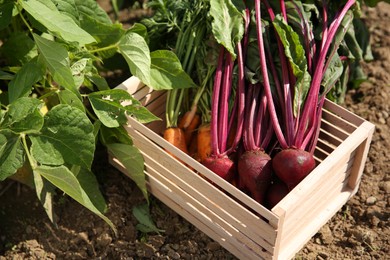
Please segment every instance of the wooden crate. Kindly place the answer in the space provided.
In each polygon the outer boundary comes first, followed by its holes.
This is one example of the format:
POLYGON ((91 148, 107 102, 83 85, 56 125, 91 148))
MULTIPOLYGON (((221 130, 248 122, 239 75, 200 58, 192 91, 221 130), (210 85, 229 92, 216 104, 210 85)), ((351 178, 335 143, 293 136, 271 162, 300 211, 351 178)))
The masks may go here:
MULTIPOLYGON (((117 87, 128 91, 151 111, 164 120, 143 125, 130 118, 126 127, 135 144, 143 154, 145 162, 145 171, 149 191, 156 197, 240 259, 291 259, 323 225, 357 192, 374 130, 374 125, 329 101, 325 103, 319 139, 315 154, 318 165, 308 176, 270 211, 233 186, 220 178, 202 165, 161 138, 161 134, 165 127, 165 105, 166 93, 159 91, 153 91, 139 82, 137 78, 131 77, 117 87), (213 182, 213 185, 164 151, 169 151, 213 182)), ((109 161, 122 172, 126 172, 125 168, 112 156, 109 161)))

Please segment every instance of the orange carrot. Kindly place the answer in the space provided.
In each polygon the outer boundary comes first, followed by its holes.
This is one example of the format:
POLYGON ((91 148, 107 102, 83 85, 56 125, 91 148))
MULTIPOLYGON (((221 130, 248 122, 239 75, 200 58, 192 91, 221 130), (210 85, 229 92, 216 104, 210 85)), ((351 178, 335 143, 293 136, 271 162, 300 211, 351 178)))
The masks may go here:
POLYGON ((184 129, 185 138, 187 146, 189 146, 194 135, 201 122, 201 118, 199 114, 196 114, 188 127, 184 129))
POLYGON ((180 117, 177 127, 182 128, 180 129, 185 129, 190 123, 192 119, 191 117, 190 119, 191 113, 191 111, 187 111, 184 115, 180 117))
POLYGON ((184 133, 182 129, 178 127, 169 127, 164 130, 164 139, 168 141, 170 143, 184 152, 188 154, 188 151, 187 146, 185 142, 185 137, 184 133))
POLYGON ((198 154, 197 148, 198 150, 198 144, 197 131, 196 129, 192 138, 188 147, 188 151, 190 156, 194 158, 195 160, 199 160, 198 156, 197 152, 198 154))
POLYGON ((198 129, 197 139, 198 147, 198 154, 200 161, 202 161, 211 155, 211 139, 210 124, 202 124, 198 129))
POLYGON ((185 129, 189 127, 194 118, 197 114, 197 105, 192 105, 190 110, 187 111, 180 120, 179 124, 178 122, 178 127, 185 129))

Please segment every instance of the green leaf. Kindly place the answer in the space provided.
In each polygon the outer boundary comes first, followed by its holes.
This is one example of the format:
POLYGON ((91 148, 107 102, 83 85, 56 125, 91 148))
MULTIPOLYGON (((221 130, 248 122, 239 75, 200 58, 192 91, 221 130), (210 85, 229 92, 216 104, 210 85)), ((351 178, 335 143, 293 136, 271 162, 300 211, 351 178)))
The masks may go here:
POLYGON ((87 58, 83 58, 79 60, 78 60, 74 63, 70 67, 72 74, 76 87, 77 88, 78 88, 83 84, 84 80, 85 70, 89 61, 89 59, 87 58))
POLYGON ((136 33, 132 32, 128 32, 120 39, 118 47, 119 47, 119 51, 123 56, 128 64, 129 67, 132 74, 136 76, 146 85, 150 85, 150 75, 151 59, 148 46, 146 42, 143 37, 136 33))
POLYGON ((93 126, 91 122, 84 112, 77 108, 67 105, 60 104, 52 108, 45 116, 45 121, 42 129, 40 135, 29 135, 32 142, 31 151, 34 157, 39 163, 49 165, 61 165, 65 163, 78 165, 90 169, 93 159, 95 147, 95 140, 93 132, 93 126))
POLYGON ((20 2, 23 8, 35 19, 48 29, 52 34, 59 36, 66 41, 71 42, 76 42, 82 45, 89 44, 95 42, 95 39, 89 34, 78 26, 71 17, 60 12, 56 9, 49 8, 49 6, 53 4, 50 0, 40 0, 42 1, 34 0, 24 0, 20 2))
POLYGON ((113 128, 118 127, 126 123, 127 123, 127 119, 126 114, 134 117, 138 120, 143 123, 151 122, 152 121, 160 119, 154 115, 139 103, 140 102, 132 97, 127 91, 119 89, 113 89, 111 90, 106 90, 92 93, 88 95, 90 101, 93 109, 95 113, 99 119, 105 126, 113 128))
POLYGON ((79 94, 76 87, 70 67, 68 53, 66 49, 63 45, 53 41, 44 38, 35 34, 34 33, 34 38, 38 47, 40 54, 56 82, 76 94, 79 94))
POLYGON ((124 34, 125 32, 122 25, 118 23, 114 24, 108 23, 104 23, 99 21, 92 16, 86 15, 81 15, 81 18, 80 22, 82 27, 90 34, 94 37, 97 42, 97 46, 103 47, 111 45, 117 43, 124 34))
POLYGON ((111 221, 99 211, 99 209, 94 205, 89 196, 83 188, 78 180, 72 172, 65 166, 61 165, 56 167, 44 166, 39 166, 34 169, 35 172, 41 175, 59 189, 82 205, 101 218, 111 227, 117 235, 117 230, 111 221))
POLYGON ((77 108, 84 112, 85 112, 85 107, 84 105, 77 95, 72 92, 68 90, 64 89, 57 92, 59 99, 61 104, 66 104, 77 108))
POLYGON ((96 85, 99 90, 109 90, 110 88, 105 78, 96 73, 97 74, 87 74, 85 75, 92 83, 96 85))
POLYGON ((8 27, 8 26, 11 22, 12 17, 12 13, 14 6, 15 2, 10 0, 4 0, 6 1, 2 1, 0 5, 0 30, 2 30, 8 27))
POLYGON ((110 128, 103 125, 100 128, 100 135, 102 144, 107 145, 107 144, 116 143, 120 143, 124 144, 133 145, 133 143, 131 138, 126 130, 125 130, 123 126, 121 126, 114 128, 110 128))
POLYGON ((327 69, 324 74, 321 84, 324 93, 328 93, 329 91, 339 79, 343 72, 344 68, 343 64, 338 54, 336 53, 335 53, 332 58, 327 69))
POLYGON ((25 160, 24 156, 25 156, 24 150, 20 140, 20 136, 13 133, 9 130, 5 129, 1 130, 0 128, 0 181, 2 181, 8 177, 14 174, 17 170, 23 166, 25 160))
POLYGON ((148 42, 148 32, 146 26, 140 23, 134 23, 128 30, 129 32, 133 32, 139 34, 141 36, 148 42))
POLYGON ((231 53, 233 57, 236 57, 235 51, 235 47, 238 42, 242 39, 244 32, 244 22, 242 14, 237 9, 233 3, 229 0, 210 0, 210 14, 213 18, 212 25, 212 32, 218 43, 222 45, 231 53))
MULTIPOLYGON (((334 37, 331 45, 329 49, 330 56, 334 53, 336 53, 339 48, 340 44, 345 40, 346 36, 347 33, 350 32, 350 29, 353 28, 352 23, 354 18, 353 13, 352 11, 348 11, 341 22, 339 27, 334 37)), ((360 49, 360 53, 355 51, 351 49, 352 53, 355 57, 356 58, 360 60, 362 55, 361 51, 360 49)))
POLYGON ((119 162, 123 164, 126 169, 126 174, 135 182, 138 187, 142 192, 147 201, 149 201, 148 196, 144 171, 144 160, 142 155, 136 147, 131 145, 118 143, 113 143, 111 144, 107 144, 107 148, 110 154, 112 154, 119 162))
POLYGON ((139 222, 136 226, 137 229, 143 233, 156 232, 156 233, 165 232, 164 230, 157 228, 157 227, 154 223, 149 210, 149 205, 145 203, 135 206, 134 206, 132 211, 134 216, 137 220, 139 222))
POLYGON ((8 39, 4 43, 1 47, 2 53, 6 58, 9 65, 15 66, 19 66, 24 64, 28 62, 38 55, 37 47, 32 39, 24 32, 17 31, 12 33, 8 39))
POLYGON ((21 97, 25 97, 31 94, 32 90, 34 84, 43 79, 45 72, 45 67, 36 59, 34 59, 29 62, 25 63, 21 68, 16 74, 14 78, 9 82, 8 91, 9 98, 9 102, 13 102, 17 99, 21 97))
POLYGON ((85 192, 88 196, 90 200, 93 204, 100 212, 105 213, 107 210, 107 205, 103 196, 99 188, 99 184, 94 174, 90 171, 84 168, 78 167, 72 167, 72 170, 71 170, 76 177, 80 184, 80 185, 85 192))
POLYGON ((3 71, 1 69, 0 71, 0 80, 12 80, 14 77, 15 76, 11 74, 3 71))
POLYGON ((55 192, 55 187, 51 183, 46 180, 42 178, 42 176, 35 171, 33 169, 34 184, 35 190, 37 194, 37 196, 44 208, 46 213, 51 221, 54 222, 53 205, 53 195, 55 192))
POLYGON ((98 5, 97 1, 93 0, 53 0, 57 7, 59 11, 73 18, 76 23, 81 22, 82 18, 81 16, 86 15, 91 17, 97 21, 101 23, 108 24, 112 24, 111 20, 106 12, 98 5))
POLYGON ((9 105, 8 110, 2 123, 2 126, 5 126, 11 130, 16 133, 25 133, 23 134, 37 133, 41 130, 44 120, 39 108, 43 105, 43 102, 35 98, 23 97, 18 99, 9 105))
POLYGON ((159 50, 151 53, 151 63, 152 61, 151 70, 151 82, 150 87, 156 90, 169 89, 190 88, 196 86, 189 75, 184 71, 181 65, 180 61, 174 53, 170 51, 166 50, 159 50))

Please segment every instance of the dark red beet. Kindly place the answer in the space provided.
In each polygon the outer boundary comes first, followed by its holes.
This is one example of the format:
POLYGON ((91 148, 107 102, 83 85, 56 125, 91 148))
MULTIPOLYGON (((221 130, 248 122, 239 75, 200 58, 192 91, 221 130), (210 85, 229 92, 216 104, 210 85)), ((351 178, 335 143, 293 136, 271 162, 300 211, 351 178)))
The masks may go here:
POLYGON ((289 190, 286 184, 281 181, 277 181, 277 182, 272 183, 269 187, 266 194, 266 201, 267 207, 271 209, 283 199, 289 192, 289 190))
POLYGON ((234 179, 235 175, 235 166, 233 161, 227 157, 213 157, 211 156, 202 161, 202 164, 209 169, 227 181, 230 182, 234 179))
POLYGON ((276 154, 272 161, 272 166, 275 173, 283 182, 287 184, 288 188, 291 190, 302 180, 315 168, 316 164, 313 156, 309 152, 299 149, 289 148, 282 151, 276 154))
POLYGON ((259 149, 254 151, 247 151, 239 158, 238 165, 238 173, 243 184, 251 193, 253 198, 258 202, 262 204, 264 201, 264 197, 267 189, 271 182, 272 176, 271 157, 259 149))

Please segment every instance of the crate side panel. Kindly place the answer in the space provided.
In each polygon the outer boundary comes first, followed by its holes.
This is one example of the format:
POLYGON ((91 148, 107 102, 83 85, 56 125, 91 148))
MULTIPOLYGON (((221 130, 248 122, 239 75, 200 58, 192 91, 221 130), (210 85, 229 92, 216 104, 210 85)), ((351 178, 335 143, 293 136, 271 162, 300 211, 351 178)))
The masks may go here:
POLYGON ((182 210, 187 212, 196 217, 205 220, 205 225, 207 225, 211 228, 221 230, 221 236, 228 240, 234 238, 237 243, 245 245, 250 250, 259 255, 265 255, 272 254, 274 247, 260 237, 256 237, 251 234, 246 234, 242 231, 238 230, 229 223, 229 218, 222 214, 218 214, 213 206, 202 204, 203 203, 196 199, 199 197, 193 197, 184 190, 177 186, 175 182, 170 181, 164 174, 159 174, 165 170, 163 169, 153 169, 153 167, 148 165, 149 163, 154 164, 151 160, 146 160, 145 162, 148 179, 150 183, 150 190, 153 195, 155 190, 162 185, 170 192, 169 197, 175 201, 181 206, 182 210))
POLYGON ((171 169, 166 173, 166 177, 173 181, 183 189, 195 196, 214 211, 220 215, 224 215, 234 227, 244 232, 263 239, 269 243, 273 245, 276 238, 276 230, 261 218, 255 215, 221 191, 215 188, 212 184, 189 169, 172 157, 166 153, 159 147, 154 144, 148 139, 144 137, 137 131, 133 131, 129 128, 131 135, 136 146, 142 151, 159 163, 162 167, 171 169), (256 229, 250 228, 254 226, 258 227, 256 229), (223 209, 218 205, 224 205, 223 209))
MULTIPOLYGON (((226 231, 217 226, 206 223, 210 220, 201 216, 203 215, 198 215, 194 216, 191 212, 187 210, 183 210, 183 207, 177 202, 181 199, 179 197, 171 196, 172 194, 164 192, 160 189, 156 187, 158 186, 154 183, 149 185, 153 188, 153 195, 155 196, 172 209, 207 235, 215 241, 219 243, 226 249, 240 259, 272 259, 272 255, 265 251, 260 254, 261 255, 257 254, 240 241, 236 240, 235 237, 230 234, 226 233, 226 231)), ((187 203, 185 200, 181 203, 187 203)))
MULTIPOLYGON (((205 224, 210 220, 203 215, 199 214, 195 216, 188 211, 184 210, 182 206, 187 201, 181 201, 181 199, 167 187, 160 183, 152 176, 148 172, 144 172, 148 179, 147 185, 148 189, 155 197, 159 199, 169 207, 195 226, 200 230, 213 239, 230 252, 240 259, 272 259, 272 255, 271 255, 265 251, 260 255, 257 254, 244 245, 240 243, 232 236, 218 226, 213 226, 209 224, 205 224)), ((109 160, 112 165, 129 177, 126 173, 126 170, 122 164, 114 157, 110 156, 109 160)))
POLYGON ((302 225, 305 225, 306 221, 310 221, 311 218, 315 218, 318 212, 321 212, 323 208, 327 206, 331 197, 328 196, 335 192, 341 193, 347 184, 349 175, 353 160, 351 162, 341 167, 332 175, 328 178, 323 180, 325 181, 322 184, 317 186, 317 188, 314 193, 309 194, 305 194, 305 198, 303 199, 302 204, 293 211, 287 212, 290 213, 286 216, 283 229, 282 242, 280 243, 284 244, 288 243, 295 235, 300 230, 302 225))
POLYGON ((350 190, 349 188, 343 189, 340 194, 340 188, 336 187, 327 199, 328 204, 321 211, 317 212, 316 217, 312 218, 303 225, 301 227, 299 231, 294 235, 294 239, 288 243, 281 246, 281 250, 278 255, 278 259, 289 259, 293 258, 296 253, 315 235, 322 226, 326 224, 329 219, 336 214, 336 212, 340 210, 345 203, 349 200, 351 196, 355 194, 356 190, 350 190))
POLYGON ((131 77, 129 78, 114 88, 119 89, 125 90, 132 95, 141 89, 145 88, 149 89, 150 92, 150 88, 146 86, 136 77, 131 77))
POLYGON ((348 184, 350 188, 354 189, 359 184, 362 177, 363 172, 365 163, 367 159, 368 153, 370 146, 371 141, 374 133, 375 127, 372 123, 366 122, 365 122, 360 126, 367 129, 368 133, 367 139, 359 145, 359 146, 356 150, 357 155, 356 156, 356 162, 353 166, 351 176, 348 184))
MULTIPOLYGON (((279 234, 281 237, 281 248, 285 247, 283 243, 288 240, 289 226, 296 225, 296 218, 302 215, 295 212, 299 212, 299 207, 303 204, 306 199, 310 199, 310 197, 324 195, 322 194, 315 194, 315 189, 321 190, 321 185, 326 182, 327 179, 332 179, 332 174, 337 173, 339 169, 348 164, 347 169, 354 166, 355 160, 352 159, 358 146, 367 139, 368 131, 363 127, 359 127, 356 131, 347 138, 335 151, 313 170, 313 172, 309 175, 277 205, 286 211, 286 215, 284 221, 284 226, 282 230, 279 234), (307 194, 313 194, 310 196, 307 194)), ((340 190, 329 189, 329 193, 340 193, 340 190)), ((333 198, 328 198, 330 204, 333 198)), ((343 181, 343 187, 347 181, 343 181)), ((350 191, 353 189, 347 189, 350 191)), ((316 204, 312 204, 313 207, 316 204)), ((349 197, 345 199, 348 200, 349 197)))

